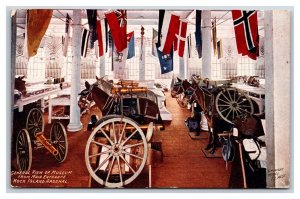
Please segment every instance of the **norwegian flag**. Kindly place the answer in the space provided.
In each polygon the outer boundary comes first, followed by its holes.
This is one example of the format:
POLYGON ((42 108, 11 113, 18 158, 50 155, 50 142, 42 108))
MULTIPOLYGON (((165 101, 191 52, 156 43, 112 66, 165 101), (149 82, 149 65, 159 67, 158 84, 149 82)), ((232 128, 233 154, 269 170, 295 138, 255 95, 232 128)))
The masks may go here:
POLYGON ((187 22, 183 21, 181 21, 179 31, 179 35, 177 35, 178 41, 179 39, 178 46, 178 53, 179 57, 183 57, 185 46, 186 37, 187 29, 187 22))
POLYGON ((120 52, 127 48, 127 16, 126 11, 122 10, 117 10, 114 12, 110 12, 105 14, 109 27, 110 28, 117 52, 120 52))
POLYGON ((248 57, 254 60, 257 58, 259 50, 259 41, 258 28, 257 11, 248 11, 236 10, 232 10, 232 14, 235 33, 236 41, 238 52, 240 54, 244 55, 248 55, 248 57))

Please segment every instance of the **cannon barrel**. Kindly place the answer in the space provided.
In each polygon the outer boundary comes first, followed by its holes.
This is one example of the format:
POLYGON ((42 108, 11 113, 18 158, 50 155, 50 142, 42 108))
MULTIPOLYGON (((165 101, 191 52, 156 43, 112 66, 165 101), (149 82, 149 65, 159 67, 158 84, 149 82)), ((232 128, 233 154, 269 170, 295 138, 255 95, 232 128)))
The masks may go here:
POLYGON ((43 132, 39 132, 38 134, 37 132, 35 136, 38 142, 39 141, 52 155, 57 156, 58 154, 58 150, 48 141, 44 135, 44 133, 43 132))
POLYGON ((114 94, 123 94, 132 93, 136 93, 147 92, 147 88, 145 87, 139 87, 127 88, 123 88, 113 87, 111 93, 114 94))

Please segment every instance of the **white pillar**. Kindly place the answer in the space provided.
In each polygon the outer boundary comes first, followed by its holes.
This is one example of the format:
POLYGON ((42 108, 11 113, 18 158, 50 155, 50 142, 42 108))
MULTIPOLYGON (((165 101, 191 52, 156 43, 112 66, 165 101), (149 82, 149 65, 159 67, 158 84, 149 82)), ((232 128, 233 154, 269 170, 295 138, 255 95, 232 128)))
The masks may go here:
POLYGON ((185 62, 184 58, 180 58, 179 56, 179 78, 184 79, 185 79, 186 75, 185 74, 185 62))
POLYGON ((100 56, 100 77, 106 76, 105 75, 105 64, 106 66, 105 61, 105 55, 106 57, 105 53, 101 58, 100 56))
POLYGON ((140 81, 144 81, 145 79, 145 44, 146 46, 145 37, 144 39, 144 43, 142 47, 141 52, 143 54, 140 54, 139 70, 139 79, 140 81))
POLYGON ((77 10, 73 10, 73 25, 72 46, 72 60, 71 81, 71 88, 70 109, 70 122, 67 127, 69 132, 73 132, 78 131, 82 129, 82 124, 80 120, 80 110, 78 106, 78 94, 80 91, 80 75, 81 53, 81 35, 82 31, 81 18, 81 10, 79 9, 75 9, 77 10))
POLYGON ((207 78, 211 79, 211 49, 212 51, 211 42, 211 11, 207 10, 203 10, 202 13, 203 24, 202 31, 202 74, 202 78, 207 78))
POLYGON ((285 10, 274 10, 272 11, 265 11, 264 19, 265 21, 265 63, 266 85, 265 89, 266 93, 265 109, 266 113, 266 136, 267 158, 267 187, 272 188, 285 188, 289 187, 290 181, 290 129, 290 58, 291 54, 290 37, 290 12, 285 10))

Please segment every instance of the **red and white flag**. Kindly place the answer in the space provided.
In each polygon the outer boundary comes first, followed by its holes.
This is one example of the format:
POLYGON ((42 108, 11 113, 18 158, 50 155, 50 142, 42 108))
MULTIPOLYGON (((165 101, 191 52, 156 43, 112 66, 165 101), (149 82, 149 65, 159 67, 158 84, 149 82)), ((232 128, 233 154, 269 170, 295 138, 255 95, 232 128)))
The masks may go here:
POLYGON ((110 12, 105 14, 114 42, 116 49, 117 52, 120 52, 127 48, 127 26, 126 15, 126 11, 117 11, 117 14, 114 12, 110 12))
POLYGON ((181 21, 179 31, 179 35, 177 35, 179 41, 178 44, 178 53, 179 57, 183 57, 184 53, 185 45, 186 38, 187 28, 187 22, 181 21))
POLYGON ((238 52, 240 54, 244 55, 248 55, 249 58, 256 60, 259 50, 259 41, 258 28, 257 11, 248 11, 236 10, 232 10, 232 15, 235 33, 236 41, 238 52))
POLYGON ((176 46, 177 40, 176 36, 179 32, 180 21, 180 17, 173 14, 170 13, 172 12, 168 12, 166 11, 164 15, 164 16, 161 33, 161 45, 159 48, 160 52, 161 51, 165 54, 170 54, 170 52, 174 43, 176 44, 173 46, 176 46))
POLYGON ((103 56, 105 51, 106 45, 106 35, 105 30, 106 32, 105 27, 105 21, 103 20, 97 20, 96 27, 97 32, 98 46, 98 55, 99 57, 103 56))

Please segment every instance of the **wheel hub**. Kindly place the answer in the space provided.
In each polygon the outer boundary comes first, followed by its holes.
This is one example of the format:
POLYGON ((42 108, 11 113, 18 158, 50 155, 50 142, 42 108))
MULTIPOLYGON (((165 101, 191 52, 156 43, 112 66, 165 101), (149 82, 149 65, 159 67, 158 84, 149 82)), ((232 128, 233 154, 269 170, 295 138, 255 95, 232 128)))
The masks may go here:
POLYGON ((114 146, 113 144, 111 151, 112 149, 112 154, 115 156, 119 156, 122 152, 123 149, 122 149, 121 145, 117 144, 115 144, 114 146))

